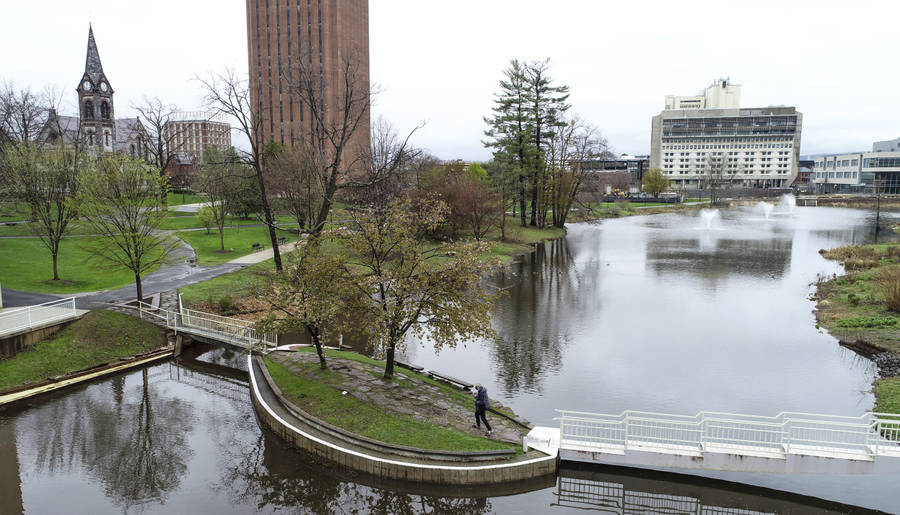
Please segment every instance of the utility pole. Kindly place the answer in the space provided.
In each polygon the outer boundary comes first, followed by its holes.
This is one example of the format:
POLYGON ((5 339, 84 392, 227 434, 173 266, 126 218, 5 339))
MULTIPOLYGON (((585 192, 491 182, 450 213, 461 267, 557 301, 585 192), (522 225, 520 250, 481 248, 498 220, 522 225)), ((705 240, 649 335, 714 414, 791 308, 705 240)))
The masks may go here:
POLYGON ((876 174, 874 182, 876 202, 876 208, 875 231, 875 243, 879 242, 878 241, 878 237, 880 229, 880 196, 879 187, 881 184, 882 179, 878 178, 876 174))

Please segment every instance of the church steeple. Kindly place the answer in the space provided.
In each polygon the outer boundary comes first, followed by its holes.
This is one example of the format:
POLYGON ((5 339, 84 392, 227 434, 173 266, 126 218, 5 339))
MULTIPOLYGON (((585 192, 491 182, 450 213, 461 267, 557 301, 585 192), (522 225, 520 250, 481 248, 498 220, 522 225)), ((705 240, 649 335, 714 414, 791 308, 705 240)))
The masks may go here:
POLYGON ((88 146, 97 148, 99 152, 114 152, 116 144, 116 129, 114 112, 113 91, 104 73, 91 24, 89 24, 89 29, 85 70, 78 87, 81 134, 88 146))
POLYGON ((103 74, 103 70, 91 25, 89 23, 89 30, 86 61, 85 68, 85 73, 95 84, 99 83, 103 74))

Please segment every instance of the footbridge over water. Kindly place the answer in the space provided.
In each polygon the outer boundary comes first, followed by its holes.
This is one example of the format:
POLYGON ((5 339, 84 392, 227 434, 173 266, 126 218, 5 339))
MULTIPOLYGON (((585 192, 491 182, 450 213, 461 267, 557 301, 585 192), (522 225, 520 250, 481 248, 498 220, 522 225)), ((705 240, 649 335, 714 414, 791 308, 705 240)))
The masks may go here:
POLYGON ((244 349, 255 349, 262 350, 277 347, 277 334, 263 333, 257 330, 253 322, 184 308, 179 297, 178 310, 166 310, 148 303, 140 302, 135 305, 129 305, 137 310, 140 317, 155 321, 159 325, 178 333, 186 334, 194 338, 208 343, 217 344, 222 343, 244 349))
POLYGON ((882 468, 887 462, 900 473, 900 414, 870 413, 854 417, 785 412, 773 417, 710 412, 689 416, 633 411, 628 411, 615 415, 558 410, 560 427, 535 427, 524 439, 524 446, 559 455, 561 460, 641 468, 750 472, 819 473, 833 469, 837 473, 868 473, 882 468))

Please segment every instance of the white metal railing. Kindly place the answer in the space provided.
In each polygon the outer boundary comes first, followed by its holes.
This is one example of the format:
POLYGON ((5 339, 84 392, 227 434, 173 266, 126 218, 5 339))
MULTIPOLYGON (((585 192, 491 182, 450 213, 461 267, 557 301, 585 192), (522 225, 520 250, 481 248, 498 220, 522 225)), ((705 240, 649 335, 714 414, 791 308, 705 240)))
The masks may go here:
POLYGON ((0 335, 8 334, 42 325, 67 319, 77 316, 77 312, 75 304, 75 296, 52 301, 37 305, 18 308, 8 308, 0 312, 0 335))
POLYGON ((277 335, 266 333, 261 333, 256 330, 252 322, 188 309, 182 309, 181 318, 183 327, 187 329, 193 329, 228 337, 232 339, 253 344, 261 342, 267 346, 277 346, 277 335))
POLYGON ((633 411, 626 411, 616 415, 557 410, 560 414, 560 448, 576 450, 625 450, 638 448, 645 450, 693 455, 709 450, 734 454, 759 455, 809 454, 842 457, 871 457, 888 454, 900 456, 900 415, 876 413, 869 413, 856 417, 837 416, 786 412, 773 417, 711 412, 702 412, 695 416, 689 416, 633 411))
POLYGON ((179 299, 179 311, 170 311, 142 302, 138 303, 140 316, 154 318, 170 329, 204 336, 247 348, 260 344, 270 347, 277 347, 277 334, 261 333, 255 329, 253 322, 183 308, 179 299))

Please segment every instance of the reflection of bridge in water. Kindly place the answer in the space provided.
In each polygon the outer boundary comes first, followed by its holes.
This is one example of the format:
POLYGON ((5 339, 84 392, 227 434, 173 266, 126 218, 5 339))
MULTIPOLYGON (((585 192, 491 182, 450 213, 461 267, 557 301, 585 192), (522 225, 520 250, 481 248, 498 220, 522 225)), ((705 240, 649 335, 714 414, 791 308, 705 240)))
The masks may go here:
POLYGON ((568 477, 560 475, 555 506, 594 510, 608 513, 629 514, 721 514, 750 515, 772 513, 767 512, 710 505, 704 504, 703 500, 689 496, 672 495, 630 490, 624 484, 568 477))

